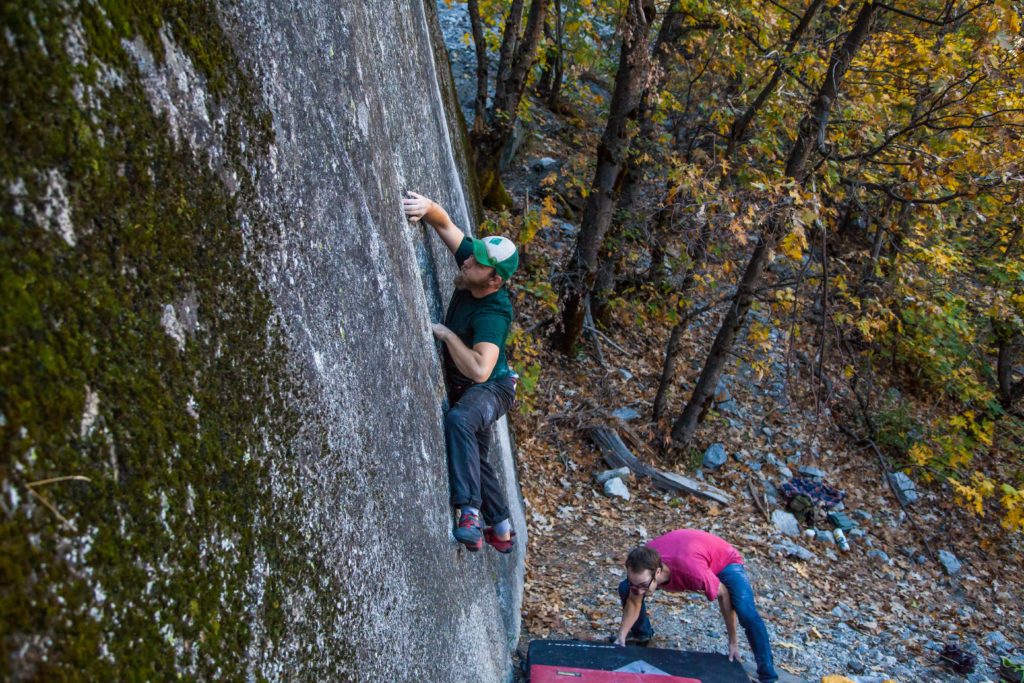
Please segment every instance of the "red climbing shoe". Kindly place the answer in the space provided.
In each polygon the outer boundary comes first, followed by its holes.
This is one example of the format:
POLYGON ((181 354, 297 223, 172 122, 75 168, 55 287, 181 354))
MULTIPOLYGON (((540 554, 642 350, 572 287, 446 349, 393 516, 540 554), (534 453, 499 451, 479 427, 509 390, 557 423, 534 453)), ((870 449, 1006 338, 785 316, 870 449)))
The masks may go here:
POLYGON ((486 527, 483 532, 484 540, 498 552, 503 554, 507 554, 511 553, 514 546, 514 541, 516 534, 513 530, 508 540, 499 539, 495 533, 492 527, 486 527))
POLYGON ((475 552, 480 550, 483 545, 483 538, 479 521, 478 515, 470 513, 462 513, 457 527, 454 532, 454 536, 457 541, 461 543, 470 551, 475 552))

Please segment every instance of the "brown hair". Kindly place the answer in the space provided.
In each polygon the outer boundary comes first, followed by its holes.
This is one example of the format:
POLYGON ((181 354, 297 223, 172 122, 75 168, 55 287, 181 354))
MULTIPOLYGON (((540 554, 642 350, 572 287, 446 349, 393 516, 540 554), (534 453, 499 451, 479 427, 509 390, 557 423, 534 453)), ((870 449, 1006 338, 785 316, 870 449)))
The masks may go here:
POLYGON ((647 570, 657 572, 661 565, 661 559, 659 553, 654 549, 648 546, 640 546, 635 548, 629 553, 625 565, 628 570, 634 572, 641 572, 647 570))

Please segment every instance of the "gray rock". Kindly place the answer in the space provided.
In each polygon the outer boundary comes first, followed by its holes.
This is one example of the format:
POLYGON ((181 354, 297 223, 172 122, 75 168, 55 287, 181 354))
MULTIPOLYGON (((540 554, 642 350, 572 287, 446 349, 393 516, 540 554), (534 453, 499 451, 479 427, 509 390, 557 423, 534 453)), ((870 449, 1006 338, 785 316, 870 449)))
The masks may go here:
POLYGON ((919 494, 913 481, 905 474, 901 472, 892 472, 887 475, 892 486, 903 505, 910 505, 916 502, 919 498, 919 494))
POLYGON ((871 521, 873 518, 872 514, 866 511, 860 509, 852 511, 851 515, 856 519, 860 521, 871 521))
POLYGON ((779 475, 788 480, 793 478, 793 473, 788 467, 784 466, 780 466, 778 469, 779 475))
POLYGON ((951 576, 957 574, 961 569, 961 564, 957 557, 951 552, 945 550, 941 550, 937 552, 939 560, 947 574, 951 576))
POLYGON ((734 399, 730 398, 717 404, 716 409, 720 412, 735 415, 741 415, 742 413, 740 408, 734 399))
POLYGON ((531 169, 537 172, 546 172, 557 168, 560 164, 560 162, 550 157, 543 157, 532 162, 531 169))
POLYGON ((866 672, 866 667, 862 661, 858 659, 852 659, 847 661, 846 666, 847 670, 854 674, 862 674, 866 672))
POLYGON ((761 471, 762 467, 761 463, 756 461, 750 461, 748 464, 749 468, 754 471, 761 471))
POLYGON ((772 545, 773 548, 782 552, 788 557, 795 557, 802 560, 809 561, 815 558, 814 553, 791 541, 787 540, 783 540, 772 545))
POLYGON ((788 536, 796 537, 800 536, 800 527, 795 517, 789 512, 777 509, 772 512, 772 521, 777 530, 788 536))
POLYGON ((985 644, 1001 653, 1005 653, 1011 651, 1013 647, 1012 643, 999 631, 992 631, 987 634, 985 638, 985 644))
POLYGON ((722 466, 727 460, 727 454, 723 444, 719 443, 713 443, 706 451, 703 457, 702 463, 704 467, 709 469, 714 470, 722 466))
POLYGON ((850 530, 847 534, 850 538, 861 538, 865 537, 866 533, 864 530, 858 527, 854 527, 856 528, 850 530))
POLYGON ((613 478, 628 479, 631 474, 629 467, 622 467, 616 469, 606 470, 595 475, 596 483, 603 484, 613 478))
POLYGON ((825 478, 825 472, 818 468, 814 467, 799 467, 798 472, 803 476, 821 480, 825 478))
POLYGON ((867 556, 873 559, 875 559, 888 565, 891 561, 888 555, 884 551, 876 549, 867 551, 867 556))
POLYGON ((832 531, 819 529, 820 530, 816 530, 816 541, 828 544, 835 545, 836 541, 834 535, 832 531))
POLYGON ((631 496, 629 491, 622 479, 615 477, 604 482, 604 491, 606 496, 613 497, 619 497, 628 500, 632 497, 631 496))
POLYGON ((624 368, 618 368, 618 372, 625 381, 629 381, 633 379, 634 375, 628 370, 624 368))
POLYGON ((612 412, 612 416, 625 421, 633 420, 640 417, 640 413, 631 407, 621 407, 612 412))

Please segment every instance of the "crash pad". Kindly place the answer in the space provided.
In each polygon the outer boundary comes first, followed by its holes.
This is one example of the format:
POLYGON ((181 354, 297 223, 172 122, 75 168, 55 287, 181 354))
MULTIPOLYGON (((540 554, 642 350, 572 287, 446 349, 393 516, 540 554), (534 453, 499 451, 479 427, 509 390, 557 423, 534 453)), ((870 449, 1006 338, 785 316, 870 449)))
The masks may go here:
POLYGON ((591 683, 665 683, 683 681, 702 683, 750 683, 748 678, 739 662, 730 662, 727 656, 722 654, 639 647, 620 647, 610 643, 573 640, 534 640, 529 644, 528 657, 531 683, 563 683, 570 680, 591 683), (638 670, 632 664, 639 661, 664 672, 669 676, 649 673, 625 673, 625 669, 638 670))
POLYGON ((581 683, 703 683, 699 679, 687 678, 662 674, 650 674, 608 671, 600 671, 575 667, 538 665, 531 667, 530 676, 530 683, 564 683, 568 680, 581 683))

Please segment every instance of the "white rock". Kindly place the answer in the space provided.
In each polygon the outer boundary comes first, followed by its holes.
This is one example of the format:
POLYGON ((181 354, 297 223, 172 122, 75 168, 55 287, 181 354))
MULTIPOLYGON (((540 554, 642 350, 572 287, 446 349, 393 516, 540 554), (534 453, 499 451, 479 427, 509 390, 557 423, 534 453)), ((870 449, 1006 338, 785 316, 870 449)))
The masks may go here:
POLYGON ((631 498, 631 494, 622 479, 615 477, 604 482, 604 491, 607 496, 612 497, 619 497, 628 500, 631 498))

